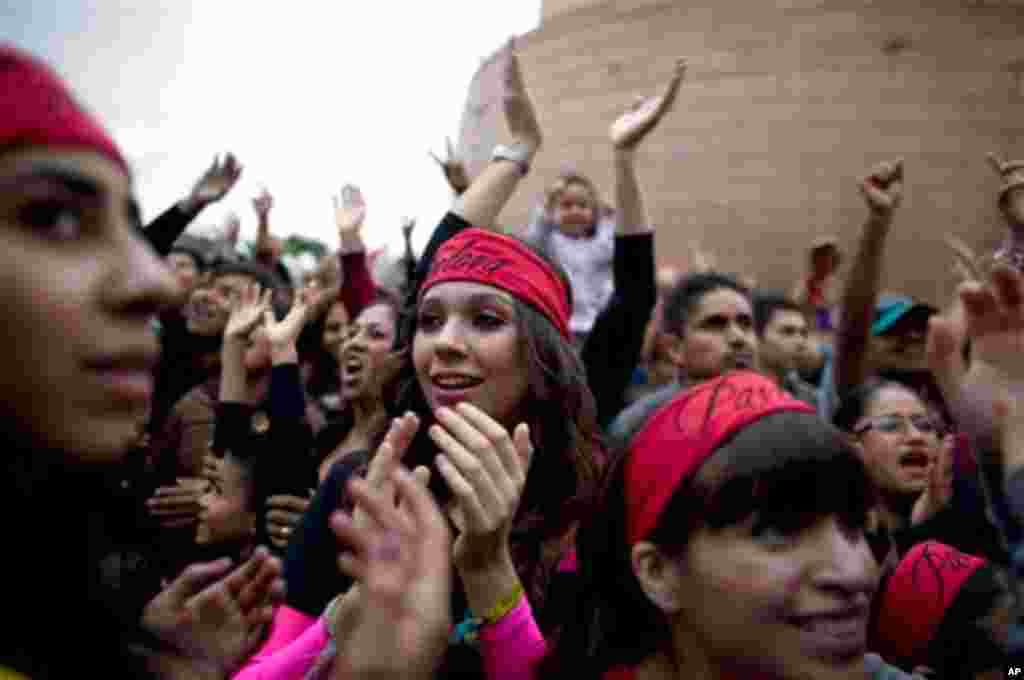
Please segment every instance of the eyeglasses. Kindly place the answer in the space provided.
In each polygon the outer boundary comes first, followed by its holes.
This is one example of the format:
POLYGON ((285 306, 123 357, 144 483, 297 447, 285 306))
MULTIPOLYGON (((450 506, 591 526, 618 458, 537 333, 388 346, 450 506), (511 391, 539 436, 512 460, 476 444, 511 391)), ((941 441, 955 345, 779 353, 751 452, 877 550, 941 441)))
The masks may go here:
POLYGON ((906 434, 909 430, 909 425, 913 425, 916 430, 924 434, 938 434, 940 430, 939 425, 928 415, 918 414, 907 416, 895 414, 887 414, 864 419, 862 424, 854 428, 854 433, 859 435, 869 430, 873 429, 886 434, 906 434))

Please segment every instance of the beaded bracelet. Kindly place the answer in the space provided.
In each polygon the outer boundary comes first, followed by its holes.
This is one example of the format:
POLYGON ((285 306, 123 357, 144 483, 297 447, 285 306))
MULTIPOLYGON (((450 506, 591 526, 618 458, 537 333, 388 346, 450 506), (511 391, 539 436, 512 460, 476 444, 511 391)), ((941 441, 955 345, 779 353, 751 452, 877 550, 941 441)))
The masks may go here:
POLYGON ((509 594, 498 600, 495 604, 482 618, 483 622, 482 625, 493 625, 503 618, 517 606, 525 591, 521 583, 517 581, 513 590, 509 594))

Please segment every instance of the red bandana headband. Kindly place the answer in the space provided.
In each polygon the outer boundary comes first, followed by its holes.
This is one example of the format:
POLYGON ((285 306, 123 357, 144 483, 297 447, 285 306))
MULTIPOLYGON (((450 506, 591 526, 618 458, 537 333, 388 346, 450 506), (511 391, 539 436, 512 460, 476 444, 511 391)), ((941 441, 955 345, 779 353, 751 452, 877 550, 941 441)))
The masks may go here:
POLYGON ((882 596, 876 627, 877 640, 873 642, 876 651, 888 659, 915 659, 923 652, 934 636, 945 615, 967 580, 988 562, 984 559, 963 553, 948 545, 934 541, 926 541, 915 546, 905 555, 889 578, 882 596))
POLYGON ((67 87, 52 69, 34 57, 7 45, 0 45, 0 148, 8 146, 27 146, 86 148, 95 151, 111 160, 127 173, 128 166, 114 142, 93 117, 77 104, 67 87))
POLYGON ((524 244, 515 239, 487 230, 472 228, 463 231, 443 244, 436 254, 429 274, 421 289, 421 295, 436 284, 453 281, 472 281, 496 287, 535 307, 552 323, 564 338, 570 339, 568 323, 570 315, 568 292, 562 280, 551 266, 524 244))
POLYGON ((703 383, 682 392, 653 415, 633 441, 629 451, 625 474, 625 487, 628 538, 630 545, 647 538, 654 529, 664 509, 681 483, 690 478, 724 441, 734 433, 761 418, 774 413, 788 411, 816 413, 811 406, 790 396, 769 379, 753 371, 737 371, 703 383))

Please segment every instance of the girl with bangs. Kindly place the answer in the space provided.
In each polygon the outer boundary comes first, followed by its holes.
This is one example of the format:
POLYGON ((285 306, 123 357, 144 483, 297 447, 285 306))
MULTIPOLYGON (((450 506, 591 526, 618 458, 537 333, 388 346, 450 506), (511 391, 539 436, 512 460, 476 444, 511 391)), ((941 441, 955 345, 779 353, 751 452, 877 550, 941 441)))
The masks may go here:
POLYGON ((610 472, 600 506, 578 535, 578 560, 582 582, 576 615, 541 668, 541 677, 572 669, 577 678, 768 678, 779 680, 883 677, 890 670, 865 649, 870 603, 878 584, 878 567, 865 536, 867 515, 874 502, 871 481, 857 454, 840 432, 817 417, 810 407, 789 397, 764 377, 750 372, 734 372, 681 394, 651 418, 610 472))

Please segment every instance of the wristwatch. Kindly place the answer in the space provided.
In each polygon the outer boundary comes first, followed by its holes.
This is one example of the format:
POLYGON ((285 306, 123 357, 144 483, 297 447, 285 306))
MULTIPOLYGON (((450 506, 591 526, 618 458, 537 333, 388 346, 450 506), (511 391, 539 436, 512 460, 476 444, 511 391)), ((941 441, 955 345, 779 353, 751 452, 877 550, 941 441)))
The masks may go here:
POLYGON ((497 145, 494 149, 492 155, 492 161, 496 161, 503 160, 513 162, 518 166, 520 173, 524 176, 528 174, 530 167, 531 152, 527 146, 521 142, 510 145, 497 145))

